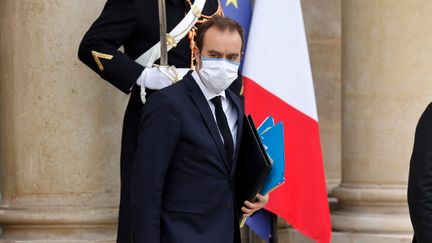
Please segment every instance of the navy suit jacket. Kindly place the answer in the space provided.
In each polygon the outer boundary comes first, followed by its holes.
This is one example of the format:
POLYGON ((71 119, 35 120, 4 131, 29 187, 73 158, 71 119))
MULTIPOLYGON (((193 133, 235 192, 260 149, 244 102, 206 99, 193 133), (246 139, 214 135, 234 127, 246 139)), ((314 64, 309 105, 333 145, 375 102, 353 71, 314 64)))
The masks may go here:
POLYGON ((189 74, 181 81, 152 95, 142 110, 138 139, 138 145, 133 169, 132 186, 132 213, 134 233, 133 237, 134 242, 169 243, 230 243, 239 241, 238 215, 235 211, 234 186, 233 177, 238 156, 243 120, 243 102, 241 97, 226 89, 226 95, 238 112, 238 131, 232 169, 228 164, 222 140, 214 117, 207 101, 193 77, 189 74))
POLYGON ((428 243, 432 242, 432 102, 426 109, 419 120, 416 130, 415 137, 414 146, 410 163, 409 179, 408 184, 408 201, 410 214, 415 236, 412 242, 423 243, 428 243))

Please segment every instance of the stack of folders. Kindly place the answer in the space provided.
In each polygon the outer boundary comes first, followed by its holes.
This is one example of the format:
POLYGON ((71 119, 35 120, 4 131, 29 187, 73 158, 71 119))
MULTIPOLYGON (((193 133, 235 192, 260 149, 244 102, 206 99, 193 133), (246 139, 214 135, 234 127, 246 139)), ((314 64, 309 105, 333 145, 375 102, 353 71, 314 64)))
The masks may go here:
MULTIPOLYGON (((267 117, 261 125, 257 129, 254 124, 252 117, 249 115, 244 117, 243 131, 241 141, 239 158, 236 170, 236 179, 235 177, 237 207, 240 213, 245 200, 252 202, 256 201, 256 194, 264 195, 269 193, 284 182, 284 143, 283 124, 280 122, 274 125, 274 120, 272 116, 267 117)), ((240 226, 243 227, 247 217, 241 217, 240 226)))

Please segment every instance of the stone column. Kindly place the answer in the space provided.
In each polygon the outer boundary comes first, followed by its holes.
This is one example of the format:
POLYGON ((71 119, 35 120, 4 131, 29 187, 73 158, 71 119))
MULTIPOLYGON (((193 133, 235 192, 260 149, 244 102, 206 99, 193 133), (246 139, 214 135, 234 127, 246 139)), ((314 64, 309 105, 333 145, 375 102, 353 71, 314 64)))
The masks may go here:
POLYGON ((105 1, 101 0, 27 0, 23 1, 9 0, 0 0, 0 171, 2 198, 0 206, 0 225, 4 231, 0 239, 10 242, 24 242, 41 240, 45 242, 67 242, 71 240, 75 242, 114 242, 116 234, 117 210, 119 198, 119 159, 122 117, 127 98, 104 81, 77 60, 77 48, 84 33, 100 12, 105 1))
POLYGON ((412 230, 407 208, 406 195, 409 162, 416 123, 420 115, 432 97, 432 74, 431 70, 432 60, 432 35, 430 14, 432 10, 432 2, 427 0, 404 1, 400 0, 343 0, 342 5, 342 54, 343 99, 342 128, 342 184, 332 192, 339 201, 342 208, 332 213, 333 237, 333 242, 366 242, 370 243, 403 242, 411 242, 412 230))
POLYGON ((340 184, 341 176, 341 6, 341 0, 301 0, 302 8, 307 36, 308 45, 315 90, 319 120, 321 141, 325 168, 327 190, 330 191, 340 184))

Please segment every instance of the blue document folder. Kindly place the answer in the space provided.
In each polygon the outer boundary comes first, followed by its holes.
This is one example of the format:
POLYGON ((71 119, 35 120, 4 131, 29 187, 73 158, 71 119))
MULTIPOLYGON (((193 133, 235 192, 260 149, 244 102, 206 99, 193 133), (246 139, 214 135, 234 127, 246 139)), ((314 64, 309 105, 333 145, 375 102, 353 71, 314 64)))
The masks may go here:
POLYGON ((270 192, 280 185, 284 182, 284 137, 283 124, 284 123, 280 122, 275 125, 271 127, 264 129, 264 132, 260 134, 262 142, 265 147, 267 153, 272 162, 272 168, 267 176, 265 180, 262 188, 260 194, 264 195, 270 192))

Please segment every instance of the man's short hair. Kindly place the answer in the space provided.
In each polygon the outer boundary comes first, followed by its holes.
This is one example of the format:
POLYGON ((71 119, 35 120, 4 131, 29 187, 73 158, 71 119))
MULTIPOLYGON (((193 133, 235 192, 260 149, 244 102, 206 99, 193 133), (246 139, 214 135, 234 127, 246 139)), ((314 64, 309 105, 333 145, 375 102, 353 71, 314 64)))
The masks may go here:
POLYGON ((199 50, 201 51, 204 43, 204 38, 206 31, 212 27, 216 27, 219 30, 223 32, 223 31, 227 30, 231 32, 236 32, 240 35, 242 43, 241 51, 243 52, 244 42, 244 33, 243 29, 240 25, 240 24, 233 20, 229 18, 220 16, 219 15, 215 15, 207 21, 199 26, 196 33, 196 44, 199 50))

